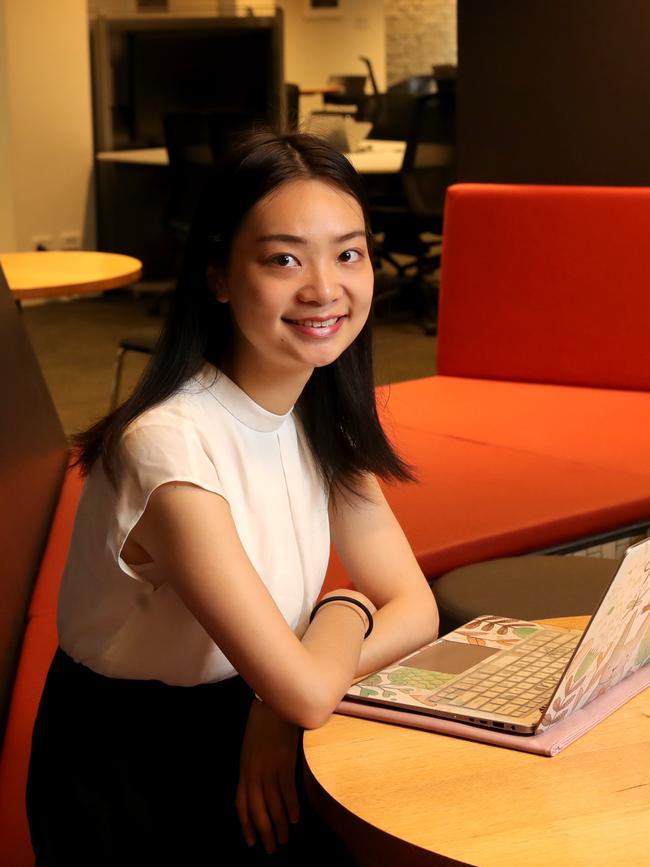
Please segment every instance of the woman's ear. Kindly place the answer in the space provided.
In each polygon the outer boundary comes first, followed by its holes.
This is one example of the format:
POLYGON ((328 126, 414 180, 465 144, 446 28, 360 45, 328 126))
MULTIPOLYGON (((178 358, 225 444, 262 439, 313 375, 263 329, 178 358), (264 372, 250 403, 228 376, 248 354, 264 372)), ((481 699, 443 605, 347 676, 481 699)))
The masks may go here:
POLYGON ((225 273, 222 268, 214 265, 209 265, 207 272, 208 285, 218 301, 222 303, 227 303, 230 299, 229 291, 226 284, 225 273))

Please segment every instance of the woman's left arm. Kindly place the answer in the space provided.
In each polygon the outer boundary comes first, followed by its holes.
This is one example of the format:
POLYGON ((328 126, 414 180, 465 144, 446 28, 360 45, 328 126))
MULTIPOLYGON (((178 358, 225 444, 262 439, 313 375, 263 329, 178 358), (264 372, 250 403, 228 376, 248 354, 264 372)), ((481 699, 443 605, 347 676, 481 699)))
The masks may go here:
POLYGON ((360 482, 363 499, 338 491, 331 495, 329 513, 332 542, 355 587, 368 597, 376 607, 373 632, 364 643, 357 672, 360 677, 380 669, 434 639, 437 634, 439 621, 437 608, 433 595, 402 530, 391 510, 375 477, 369 474, 360 482))

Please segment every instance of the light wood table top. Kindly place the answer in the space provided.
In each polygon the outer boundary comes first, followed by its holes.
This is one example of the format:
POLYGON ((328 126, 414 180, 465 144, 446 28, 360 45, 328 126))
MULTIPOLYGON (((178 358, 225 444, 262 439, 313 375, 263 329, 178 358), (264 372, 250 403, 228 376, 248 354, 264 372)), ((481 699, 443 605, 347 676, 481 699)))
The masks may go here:
POLYGON ((0 261, 14 298, 19 301, 36 298, 49 298, 93 293, 132 284, 140 278, 143 264, 137 259, 126 255, 89 251, 41 251, 33 252, 0 253, 0 261))
MULTIPOLYGON (((646 690, 553 758, 544 757, 407 728, 334 714, 325 727, 304 733, 304 748, 308 792, 318 811, 348 841, 359 865, 394 865, 469 864, 484 867, 587 867, 650 865, 650 690, 646 690)), ((564 618, 547 622, 571 628, 585 628, 588 618, 564 618)))
MULTIPOLYGON (((406 141, 390 140, 368 139, 362 144, 361 150, 345 155, 360 174, 389 174, 398 173, 401 169, 406 148, 406 141)), ((167 150, 163 147, 132 150, 97 152, 96 157, 99 162, 104 163, 158 166, 168 166, 169 162, 167 150)), ((447 160, 447 149, 443 149, 447 160)))

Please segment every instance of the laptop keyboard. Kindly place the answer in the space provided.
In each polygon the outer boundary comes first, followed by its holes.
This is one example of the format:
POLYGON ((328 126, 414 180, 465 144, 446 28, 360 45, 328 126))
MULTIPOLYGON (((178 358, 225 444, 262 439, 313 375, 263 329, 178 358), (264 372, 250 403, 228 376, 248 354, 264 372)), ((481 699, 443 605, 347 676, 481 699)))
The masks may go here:
POLYGON ((516 717, 522 717, 536 710, 548 702, 581 636, 564 631, 557 633, 542 630, 520 646, 484 662, 478 667, 431 695, 431 699, 444 699, 445 704, 516 717))

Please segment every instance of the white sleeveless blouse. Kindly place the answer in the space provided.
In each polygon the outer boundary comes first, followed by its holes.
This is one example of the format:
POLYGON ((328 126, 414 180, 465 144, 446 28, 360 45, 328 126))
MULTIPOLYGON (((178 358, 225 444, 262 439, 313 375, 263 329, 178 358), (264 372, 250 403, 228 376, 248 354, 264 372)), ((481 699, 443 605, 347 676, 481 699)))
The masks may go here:
POLYGON ((187 481, 227 499, 244 550, 294 633, 302 637, 325 576, 329 554, 328 495, 294 411, 278 416, 259 406, 224 374, 207 364, 203 371, 169 399, 141 415, 125 432, 117 490, 111 486, 98 460, 85 483, 77 513, 69 557, 63 577, 58 610, 59 642, 69 655, 102 675, 131 679, 156 679, 172 685, 189 685, 219 681, 237 673, 154 564, 130 566, 121 558, 122 547, 156 487, 171 481, 187 481))

